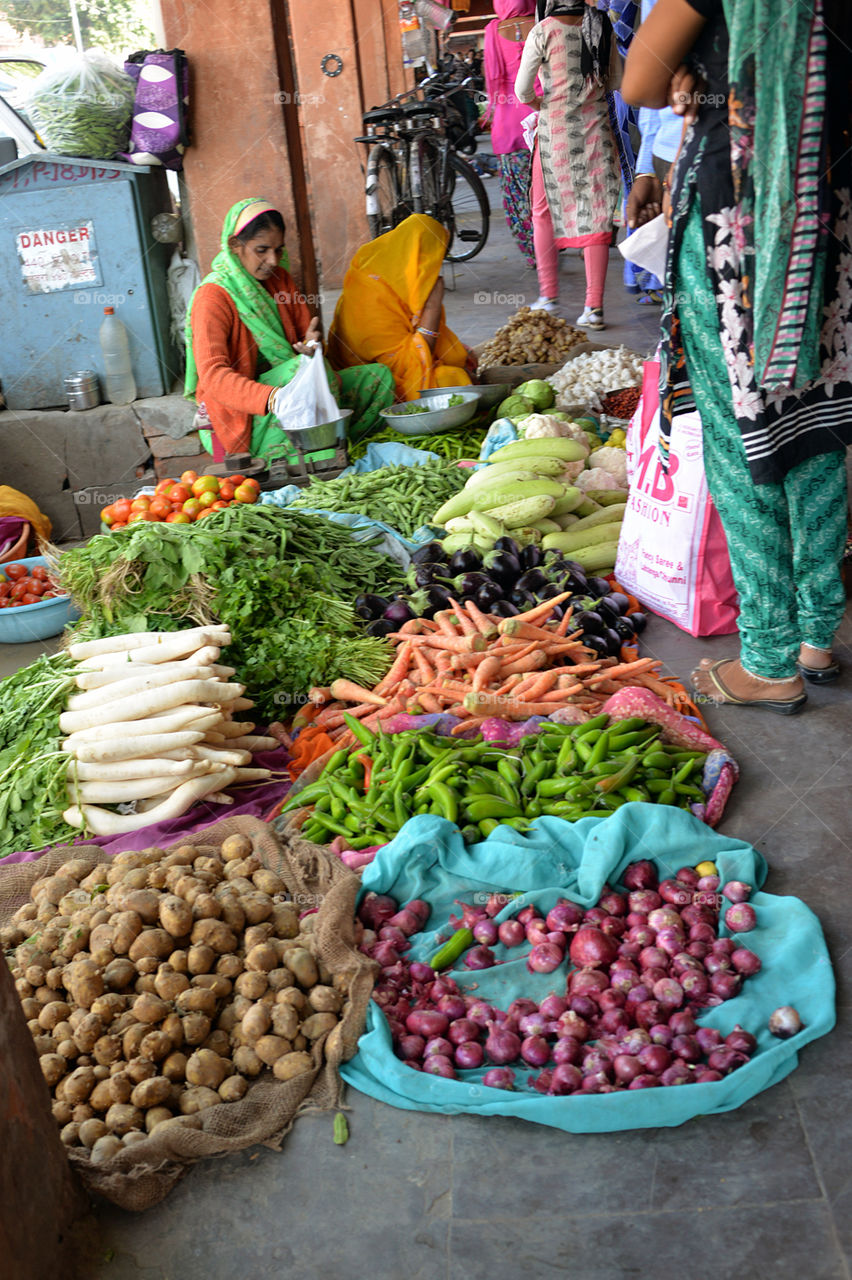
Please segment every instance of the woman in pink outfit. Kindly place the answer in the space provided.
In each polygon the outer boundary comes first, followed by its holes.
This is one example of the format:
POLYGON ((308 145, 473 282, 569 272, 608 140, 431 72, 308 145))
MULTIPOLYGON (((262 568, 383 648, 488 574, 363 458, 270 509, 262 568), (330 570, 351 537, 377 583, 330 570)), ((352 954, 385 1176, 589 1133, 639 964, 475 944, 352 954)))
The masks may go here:
POLYGON ((586 291, 584 310, 575 323, 580 327, 604 329, 603 296, 609 251, 613 237, 613 221, 620 197, 620 174, 616 144, 610 125, 606 93, 618 85, 619 57, 608 17, 580 0, 547 0, 544 18, 532 30, 525 43, 514 91, 519 100, 540 107, 537 141, 532 163, 532 205, 535 249, 542 301, 553 311, 558 303, 558 248, 581 247, 584 252, 586 291), (534 89, 537 74, 544 90, 539 100, 534 89))
POLYGON ((495 19, 486 26, 484 40, 484 72, 489 103, 488 114, 491 124, 491 142, 493 153, 500 158, 503 204, 509 228, 529 266, 536 266, 530 198, 530 176, 531 154, 524 141, 521 123, 530 109, 515 98, 514 85, 526 39, 535 23, 535 0, 494 0, 495 19))

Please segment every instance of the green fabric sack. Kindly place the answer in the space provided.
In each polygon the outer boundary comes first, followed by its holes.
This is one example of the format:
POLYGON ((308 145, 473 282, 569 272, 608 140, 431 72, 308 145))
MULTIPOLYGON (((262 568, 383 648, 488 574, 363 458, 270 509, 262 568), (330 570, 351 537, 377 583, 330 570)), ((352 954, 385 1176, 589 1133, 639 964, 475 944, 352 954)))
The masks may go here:
MULTIPOLYGON (((486 1066, 447 1080, 413 1070, 394 1055, 387 1020, 372 1000, 357 1055, 340 1070, 349 1085, 394 1107, 450 1114, 510 1115, 577 1133, 679 1125, 694 1117, 733 1109, 792 1072, 802 1047, 834 1026, 834 975, 818 919, 801 900, 758 892, 768 872, 764 858, 747 843, 714 832, 686 811, 632 803, 605 818, 588 818, 572 824, 557 818, 539 818, 526 836, 501 825, 486 841, 466 846, 455 824, 427 815, 412 818, 363 872, 363 890, 390 894, 401 903, 420 897, 433 907, 426 932, 415 936, 408 960, 427 961, 449 934, 448 916, 460 913, 453 899, 474 902, 493 892, 521 892, 496 918, 498 923, 531 901, 545 914, 559 897, 568 897, 588 907, 595 903, 605 882, 617 888, 628 863, 647 857, 655 862, 661 880, 685 864, 715 861, 723 883, 735 879, 752 884, 758 927, 737 937, 761 958, 763 966, 735 998, 702 1013, 698 1022, 728 1034, 737 1022, 758 1038, 758 1050, 747 1064, 718 1082, 585 1096, 551 1097, 540 1094, 526 1083, 533 1069, 515 1063, 516 1091, 508 1092, 481 1085, 486 1066), (773 1037, 766 1028, 770 1014, 781 1005, 794 1005, 802 1017, 804 1029, 786 1042, 773 1037)), ((549 975, 530 974, 526 967, 527 945, 509 950, 498 944, 494 951, 504 963, 474 973, 461 967, 450 971, 463 990, 505 1009, 517 995, 539 1000, 551 991, 565 992, 566 964, 549 975)))

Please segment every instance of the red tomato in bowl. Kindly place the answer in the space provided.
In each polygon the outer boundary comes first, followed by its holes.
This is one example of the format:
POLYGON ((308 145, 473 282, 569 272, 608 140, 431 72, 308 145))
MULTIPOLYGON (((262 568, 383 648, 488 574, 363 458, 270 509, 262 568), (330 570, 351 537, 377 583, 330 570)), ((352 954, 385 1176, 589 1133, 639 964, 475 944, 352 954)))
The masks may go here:
POLYGON ((4 572, 7 579, 13 583, 28 576, 28 571, 26 566, 16 563, 12 563, 5 566, 4 572))

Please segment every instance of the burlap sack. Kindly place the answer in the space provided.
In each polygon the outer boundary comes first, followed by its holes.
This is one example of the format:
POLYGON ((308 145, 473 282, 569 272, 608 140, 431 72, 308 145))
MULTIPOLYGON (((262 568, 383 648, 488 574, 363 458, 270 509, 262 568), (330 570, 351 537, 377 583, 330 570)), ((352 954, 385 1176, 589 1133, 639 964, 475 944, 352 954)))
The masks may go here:
MULTIPOLYGON (((282 840, 286 842, 300 839, 300 831, 311 811, 309 807, 289 809, 287 813, 274 817, 271 825, 282 840)), ((313 761, 297 778, 285 797, 288 802, 302 790, 319 779, 329 761, 336 751, 335 747, 313 761)))
MULTIPOLYGON (((243 1100, 213 1107, 200 1113, 201 1130, 171 1128, 116 1154, 106 1165, 94 1166, 82 1148, 68 1148, 69 1159, 87 1190, 111 1201, 123 1209, 141 1211, 161 1201, 194 1162, 206 1157, 227 1155, 258 1143, 279 1150, 297 1115, 310 1110, 326 1110, 341 1106, 342 1084, 338 1072, 339 1065, 354 1055, 364 1024, 377 966, 354 947, 354 907, 360 879, 325 849, 294 838, 276 837, 271 828, 253 816, 236 816, 204 831, 196 846, 203 853, 217 852, 227 835, 243 834, 251 838, 265 865, 282 877, 298 905, 319 901, 314 929, 318 956, 332 973, 349 975, 349 1004, 326 1059, 320 1040, 313 1045, 314 1070, 285 1083, 266 1073, 251 1084, 243 1100)), ((41 877, 55 872, 70 857, 90 860, 92 869, 104 858, 103 850, 92 845, 51 852, 34 862, 0 866, 0 926, 4 925, 19 906, 29 899, 31 885, 41 877)))

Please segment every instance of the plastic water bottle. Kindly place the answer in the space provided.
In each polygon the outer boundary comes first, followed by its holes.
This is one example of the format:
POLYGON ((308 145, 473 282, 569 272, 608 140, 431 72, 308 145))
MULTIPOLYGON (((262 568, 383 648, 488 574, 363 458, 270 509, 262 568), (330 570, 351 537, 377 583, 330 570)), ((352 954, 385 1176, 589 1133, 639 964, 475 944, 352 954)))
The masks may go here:
POLYGON ((128 404, 135 400, 137 392, 130 357, 127 332, 125 326, 115 315, 113 307, 105 307, 104 313, 105 318, 100 328, 99 337, 104 362, 106 379, 106 399, 113 404, 128 404))

